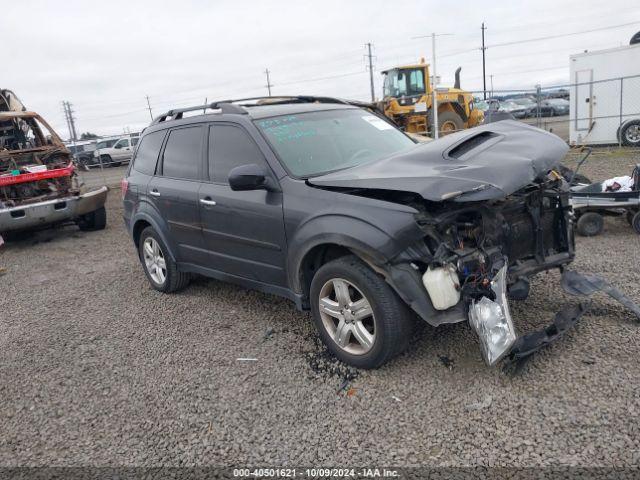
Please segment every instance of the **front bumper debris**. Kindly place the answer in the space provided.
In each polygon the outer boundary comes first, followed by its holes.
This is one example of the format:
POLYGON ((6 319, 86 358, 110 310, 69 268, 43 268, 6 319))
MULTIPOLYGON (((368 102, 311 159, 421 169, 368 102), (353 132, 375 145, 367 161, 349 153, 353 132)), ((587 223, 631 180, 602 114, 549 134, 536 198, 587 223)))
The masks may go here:
POLYGON ((105 204, 109 187, 105 186, 78 196, 71 196, 20 206, 0 210, 0 232, 16 231, 69 221, 96 210, 105 204))
MULTIPOLYGON (((514 373, 519 371, 527 360, 535 353, 551 343, 559 339, 571 328, 576 325, 579 320, 589 309, 589 305, 584 302, 578 305, 565 308, 557 313, 552 323, 548 326, 541 330, 529 333, 518 338, 514 343, 506 358, 504 369, 508 370, 513 368, 514 373)), ((594 275, 580 273, 570 270, 565 270, 561 279, 561 285, 568 294, 579 296, 589 296, 596 292, 600 291, 607 294, 629 309, 640 320, 640 307, 618 289, 612 286, 603 279, 594 275)))

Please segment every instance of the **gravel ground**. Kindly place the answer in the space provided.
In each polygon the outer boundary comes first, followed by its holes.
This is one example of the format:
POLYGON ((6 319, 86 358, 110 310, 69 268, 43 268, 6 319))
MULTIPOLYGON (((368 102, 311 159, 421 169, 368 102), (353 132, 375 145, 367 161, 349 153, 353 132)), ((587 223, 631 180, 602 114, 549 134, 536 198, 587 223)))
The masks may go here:
MULTIPOLYGON (((122 224, 119 191, 113 191, 108 204, 109 226, 104 232, 82 233, 72 227, 41 232, 30 239, 7 244, 0 258, 3 267, 0 328, 0 466, 48 465, 65 466, 251 465, 398 466, 525 466, 570 465, 615 467, 636 466, 640 463, 640 368, 640 327, 631 315, 604 296, 595 296, 593 310, 562 340, 535 356, 517 377, 483 365, 475 337, 467 323, 425 330, 408 352, 377 371, 356 372, 330 358, 317 339, 308 314, 300 314, 289 301, 201 278, 180 294, 162 295, 149 287, 122 224), (257 361, 237 361, 244 356, 257 361)), ((604 274, 639 303, 639 238, 623 219, 608 219, 604 236, 577 240, 577 270, 604 274)), ((556 272, 536 277, 529 300, 512 305, 518 331, 525 332, 545 326, 559 308, 577 301, 561 293, 556 272)), ((595 178, 623 174, 638 158, 599 155, 584 170, 595 178)))

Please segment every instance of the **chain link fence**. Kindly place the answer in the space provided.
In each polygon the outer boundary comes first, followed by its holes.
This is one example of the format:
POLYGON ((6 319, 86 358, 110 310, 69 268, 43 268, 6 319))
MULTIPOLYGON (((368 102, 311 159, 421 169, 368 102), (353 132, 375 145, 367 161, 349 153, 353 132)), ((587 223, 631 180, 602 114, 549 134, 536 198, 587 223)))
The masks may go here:
POLYGON ((485 111, 485 116, 490 117, 494 111, 503 112, 517 119, 554 133, 572 145, 611 145, 640 147, 640 75, 559 85, 519 90, 491 90, 486 92, 480 91, 473 91, 476 107, 485 111))

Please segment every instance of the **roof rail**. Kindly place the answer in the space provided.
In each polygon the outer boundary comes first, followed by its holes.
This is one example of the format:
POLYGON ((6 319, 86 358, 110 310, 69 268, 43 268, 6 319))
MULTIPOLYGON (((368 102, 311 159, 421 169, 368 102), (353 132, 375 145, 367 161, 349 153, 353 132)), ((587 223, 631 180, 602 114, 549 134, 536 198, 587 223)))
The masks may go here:
POLYGON ((350 101, 332 97, 320 96, 297 95, 293 96, 282 96, 263 96, 224 100, 214 102, 207 104, 196 106, 170 110, 153 120, 152 125, 171 120, 178 120, 183 118, 183 113, 201 110, 205 113, 207 109, 220 110, 224 114, 247 114, 246 106, 260 106, 275 105, 295 103, 333 103, 349 105, 362 106, 366 104, 364 102, 350 101), (262 101, 262 103, 257 102, 262 101))

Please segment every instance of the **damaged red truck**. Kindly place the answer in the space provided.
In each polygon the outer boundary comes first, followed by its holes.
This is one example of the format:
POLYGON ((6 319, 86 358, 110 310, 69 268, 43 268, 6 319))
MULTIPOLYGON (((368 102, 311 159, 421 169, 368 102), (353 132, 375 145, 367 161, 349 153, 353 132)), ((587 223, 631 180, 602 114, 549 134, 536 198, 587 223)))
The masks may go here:
POLYGON ((11 90, 0 89, 0 233, 22 231, 74 221, 81 230, 102 230, 106 224, 106 212, 104 206, 108 191, 106 186, 90 191, 85 191, 75 171, 71 154, 60 138, 44 119, 34 112, 28 111, 11 90))

